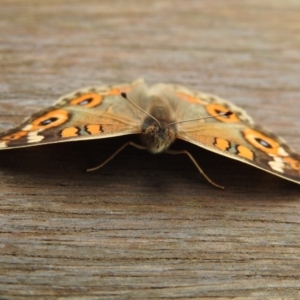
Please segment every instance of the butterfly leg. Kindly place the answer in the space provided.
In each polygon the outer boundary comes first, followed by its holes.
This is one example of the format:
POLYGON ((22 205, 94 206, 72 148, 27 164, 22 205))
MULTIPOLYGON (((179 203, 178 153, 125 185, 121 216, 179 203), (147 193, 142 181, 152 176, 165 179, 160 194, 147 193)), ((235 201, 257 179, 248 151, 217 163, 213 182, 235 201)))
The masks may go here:
POLYGON ((87 172, 94 171, 100 168, 101 168, 111 160, 120 152, 129 145, 133 146, 139 149, 146 150, 147 148, 141 145, 135 143, 131 141, 129 141, 123 145, 107 159, 104 162, 97 166, 92 168, 86 169, 87 172))
POLYGON ((207 181, 212 185, 220 189, 224 189, 224 187, 217 184, 208 177, 200 167, 196 161, 193 157, 188 151, 184 150, 174 150, 168 149, 164 152, 170 154, 186 154, 194 164, 198 170, 207 181))

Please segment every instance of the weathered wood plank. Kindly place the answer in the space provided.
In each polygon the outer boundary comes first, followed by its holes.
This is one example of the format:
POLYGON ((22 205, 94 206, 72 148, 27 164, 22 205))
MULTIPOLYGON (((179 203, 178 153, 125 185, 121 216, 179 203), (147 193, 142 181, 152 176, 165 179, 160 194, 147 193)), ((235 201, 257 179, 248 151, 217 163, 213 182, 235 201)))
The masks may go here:
MULTIPOLYGON (((189 150, 213 179, 227 187, 225 191, 216 190, 206 183, 186 157, 161 155, 154 156, 129 147, 100 171, 88 175, 80 171, 103 160, 127 139, 126 138, 48 146, 0 152, 0 299, 9 299, 75 297, 86 299, 146 298, 247 297, 264 298, 299 298, 300 238, 300 207, 299 186, 231 160, 217 156, 182 142, 174 146, 189 150)), ((0 63, 0 130, 8 129, 33 112, 52 103, 60 95, 85 86, 124 82, 143 76, 150 83, 161 82, 178 83, 226 98, 245 108, 257 121, 283 136, 300 152, 299 84, 300 42, 300 4, 294 0, 283 1, 178 1, 66 1, 2 0, 0 14, 0 63)))

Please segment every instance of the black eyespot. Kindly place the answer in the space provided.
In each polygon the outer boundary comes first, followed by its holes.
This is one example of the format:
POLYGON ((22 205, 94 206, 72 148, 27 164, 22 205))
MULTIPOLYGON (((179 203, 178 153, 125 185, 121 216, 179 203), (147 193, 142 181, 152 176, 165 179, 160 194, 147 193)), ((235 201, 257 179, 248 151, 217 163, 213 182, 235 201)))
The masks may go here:
POLYGON ((271 149, 272 147, 269 143, 264 140, 263 140, 259 138, 255 138, 256 141, 261 145, 266 148, 267 148, 271 149))
POLYGON ((58 118, 56 117, 53 117, 49 118, 45 120, 43 120, 42 123, 41 121, 39 125, 47 125, 52 123, 58 120, 58 118))
POLYGON ((215 110, 216 115, 220 115, 222 117, 227 118, 232 114, 226 114, 226 112, 216 109, 215 110))
POLYGON ((85 99, 77 103, 77 105, 84 106, 92 102, 93 100, 93 98, 87 98, 89 99, 85 99))

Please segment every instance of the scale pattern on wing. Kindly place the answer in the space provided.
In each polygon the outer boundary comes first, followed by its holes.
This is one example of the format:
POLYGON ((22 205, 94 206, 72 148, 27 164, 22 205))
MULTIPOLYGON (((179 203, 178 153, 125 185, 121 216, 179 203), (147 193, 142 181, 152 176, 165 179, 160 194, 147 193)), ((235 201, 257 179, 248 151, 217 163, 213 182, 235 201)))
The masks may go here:
MULTIPOLYGON (((220 116, 213 118, 178 124, 178 138, 185 140, 213 152, 238 160, 295 182, 300 183, 300 156, 296 153, 286 144, 284 140, 254 124, 251 118, 241 109, 227 101, 215 96, 198 93, 187 92, 181 90, 178 96, 192 104, 190 107, 196 115, 203 117, 212 116, 229 110, 234 113, 229 116, 220 116)), ((184 115, 184 119, 189 118, 184 115)))
POLYGON ((25 147, 36 145, 63 142, 69 140, 79 140, 101 138, 140 132, 140 125, 141 121, 138 115, 134 109, 120 94, 122 92, 129 92, 138 85, 143 85, 143 81, 136 81, 129 85, 122 85, 82 89, 62 97, 51 106, 33 115, 19 126, 0 134, 0 149, 25 147), (127 113, 124 115, 125 108, 127 113))

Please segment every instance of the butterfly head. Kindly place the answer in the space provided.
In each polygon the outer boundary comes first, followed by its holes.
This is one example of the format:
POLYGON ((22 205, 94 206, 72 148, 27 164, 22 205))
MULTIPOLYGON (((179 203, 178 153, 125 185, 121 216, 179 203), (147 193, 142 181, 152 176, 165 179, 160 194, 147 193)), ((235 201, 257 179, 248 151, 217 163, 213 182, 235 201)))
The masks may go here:
POLYGON ((146 118, 143 125, 141 138, 143 143, 151 153, 159 153, 164 151, 169 148, 169 146, 173 143, 176 138, 176 125, 168 126, 164 120, 160 120, 160 124, 151 118, 146 118))

